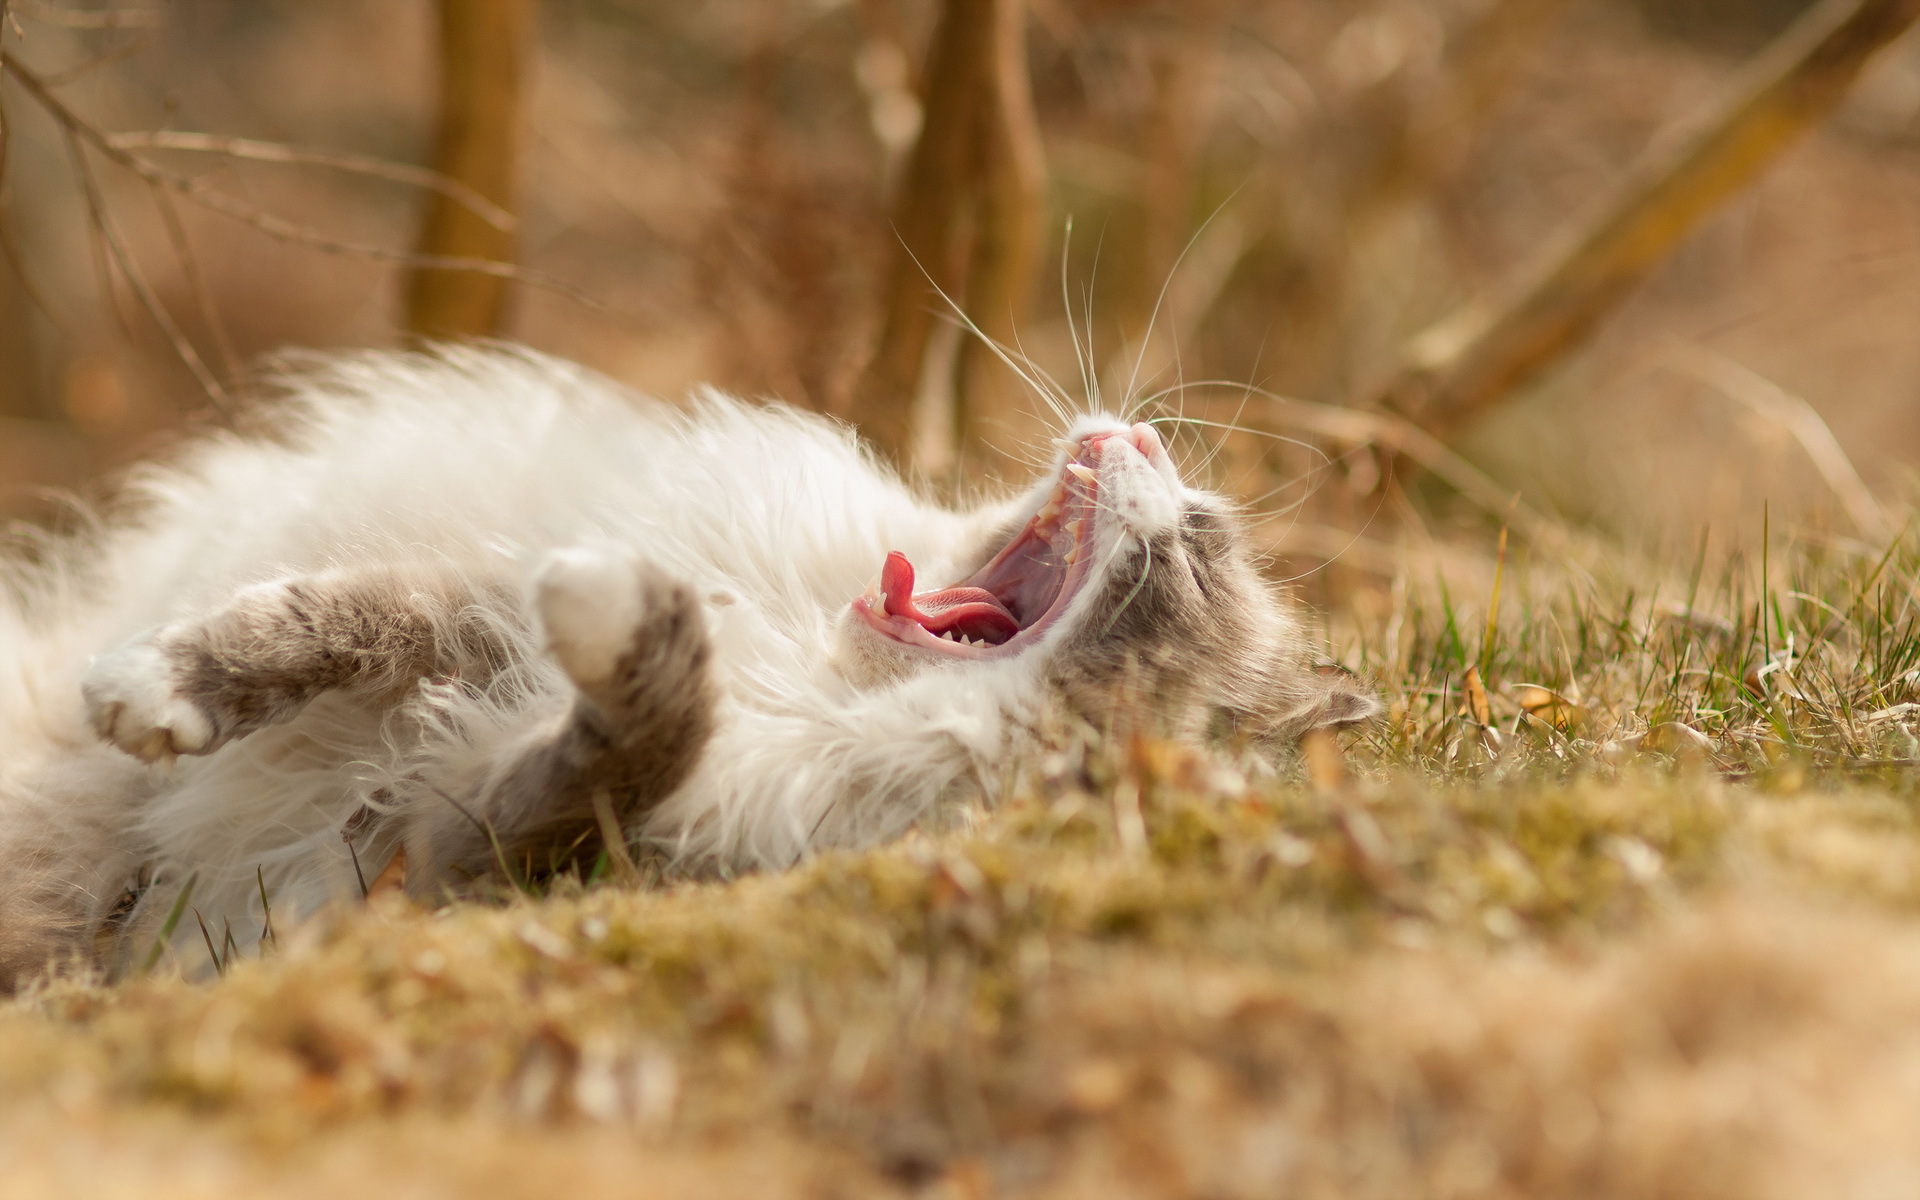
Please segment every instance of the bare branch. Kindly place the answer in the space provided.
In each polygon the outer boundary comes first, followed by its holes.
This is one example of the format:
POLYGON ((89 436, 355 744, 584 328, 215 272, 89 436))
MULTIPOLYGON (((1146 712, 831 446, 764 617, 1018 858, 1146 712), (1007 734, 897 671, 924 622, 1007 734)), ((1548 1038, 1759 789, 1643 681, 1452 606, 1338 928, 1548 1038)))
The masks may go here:
POLYGON ((115 133, 107 138, 112 146, 127 150, 154 149, 215 154, 243 160, 318 167, 377 178, 437 192, 445 196, 504 233, 516 230, 515 216, 462 183, 425 168, 362 155, 294 147, 279 143, 199 133, 174 131, 115 133))
POLYGON ((1448 432, 1537 376, 1581 342, 1622 299, 1688 235, 1838 105, 1869 58, 1920 19, 1920 0, 1824 0, 1745 67, 1726 99, 1687 135, 1650 150, 1619 191, 1519 274, 1499 296, 1465 308, 1412 340, 1398 373, 1370 399, 1409 416, 1430 432, 1448 432))
POLYGON ((243 203, 205 185, 201 180, 164 169, 112 143, 108 136, 77 115, 48 89, 44 81, 12 55, 0 50, 0 68, 35 99, 65 129, 115 163, 148 182, 158 184, 207 209, 239 221, 275 239, 316 250, 418 268, 466 272, 516 281, 560 294, 596 311, 609 311, 604 304, 563 281, 503 262, 474 258, 418 254, 337 240, 243 203))
POLYGON ((1418 465, 1490 515, 1511 522, 1517 531, 1531 540, 1551 542, 1559 540, 1555 524, 1518 500, 1511 489, 1504 488, 1414 422, 1394 415, 1310 402, 1254 389, 1266 402, 1262 411, 1277 424, 1315 434, 1358 447, 1375 447, 1418 465))

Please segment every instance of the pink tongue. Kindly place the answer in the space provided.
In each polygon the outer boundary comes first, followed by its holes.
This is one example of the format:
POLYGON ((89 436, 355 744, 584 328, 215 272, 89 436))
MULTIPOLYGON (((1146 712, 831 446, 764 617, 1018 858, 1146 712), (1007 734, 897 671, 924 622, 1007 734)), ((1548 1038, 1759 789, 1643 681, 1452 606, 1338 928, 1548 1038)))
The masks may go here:
POLYGON ((916 598, 913 593, 915 574, 912 564, 902 553, 895 551, 888 554, 881 576, 881 585, 888 613, 913 620, 937 636, 950 632, 975 640, 983 639, 995 645, 1005 642, 1019 631, 1018 622, 993 593, 977 587, 958 587, 930 592, 916 598))

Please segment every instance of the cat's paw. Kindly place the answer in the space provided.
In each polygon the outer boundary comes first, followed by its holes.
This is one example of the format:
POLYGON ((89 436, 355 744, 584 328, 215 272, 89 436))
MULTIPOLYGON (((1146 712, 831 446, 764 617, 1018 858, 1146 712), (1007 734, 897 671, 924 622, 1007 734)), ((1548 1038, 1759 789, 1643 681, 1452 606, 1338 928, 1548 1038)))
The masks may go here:
POLYGON ((215 726, 202 709, 178 691, 166 652, 152 639, 133 642, 96 659, 82 678, 81 688, 89 722, 99 737, 147 763, 170 761, 177 756, 209 753, 215 746, 215 726))
POLYGON ((588 687, 608 680, 631 645, 636 627, 645 615, 637 561, 612 551, 571 547, 551 554, 535 576, 532 595, 549 651, 575 682, 588 687))
POLYGON ((533 599, 549 652, 579 687, 604 700, 623 690, 621 679, 637 670, 652 672, 661 669, 660 659, 681 642, 705 647, 705 633, 691 591, 641 558, 614 550, 571 548, 553 553, 536 574, 533 584, 533 599))

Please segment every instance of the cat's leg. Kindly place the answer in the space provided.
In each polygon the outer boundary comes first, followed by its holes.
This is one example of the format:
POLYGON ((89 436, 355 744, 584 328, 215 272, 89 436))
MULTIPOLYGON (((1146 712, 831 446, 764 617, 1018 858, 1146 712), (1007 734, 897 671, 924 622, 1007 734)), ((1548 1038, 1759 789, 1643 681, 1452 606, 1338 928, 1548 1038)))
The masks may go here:
POLYGON ((436 674, 481 679, 499 667, 503 651, 491 615, 452 573, 429 569, 371 568, 327 572, 245 588, 213 615, 164 627, 96 659, 81 682, 90 722, 101 737, 148 763, 208 752, 260 728, 290 719, 322 692, 348 689, 376 702, 399 700, 423 677, 436 674))
POLYGON ((511 871, 539 873, 589 858, 601 848, 607 821, 624 830, 676 789, 692 771, 714 727, 715 693, 710 674, 711 645, 694 592, 643 561, 616 554, 577 550, 558 553, 537 576, 532 599, 549 651, 575 686, 564 712, 502 751, 482 771, 484 782, 461 797, 442 791, 423 794, 405 815, 408 890, 429 900, 464 882, 496 874, 503 857, 511 871))

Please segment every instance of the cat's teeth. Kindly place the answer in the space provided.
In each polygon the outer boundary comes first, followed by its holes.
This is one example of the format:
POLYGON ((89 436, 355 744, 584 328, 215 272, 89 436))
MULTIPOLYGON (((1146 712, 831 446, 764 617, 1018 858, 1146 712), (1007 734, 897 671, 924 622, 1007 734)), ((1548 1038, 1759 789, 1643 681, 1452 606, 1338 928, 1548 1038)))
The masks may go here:
POLYGON ((874 614, 882 619, 887 619, 890 615, 887 608, 884 594, 874 599, 871 609, 874 614))
POLYGON ((1076 478, 1085 483, 1093 483, 1097 477, 1096 472, 1091 468, 1078 463, 1068 463, 1065 469, 1076 478))

